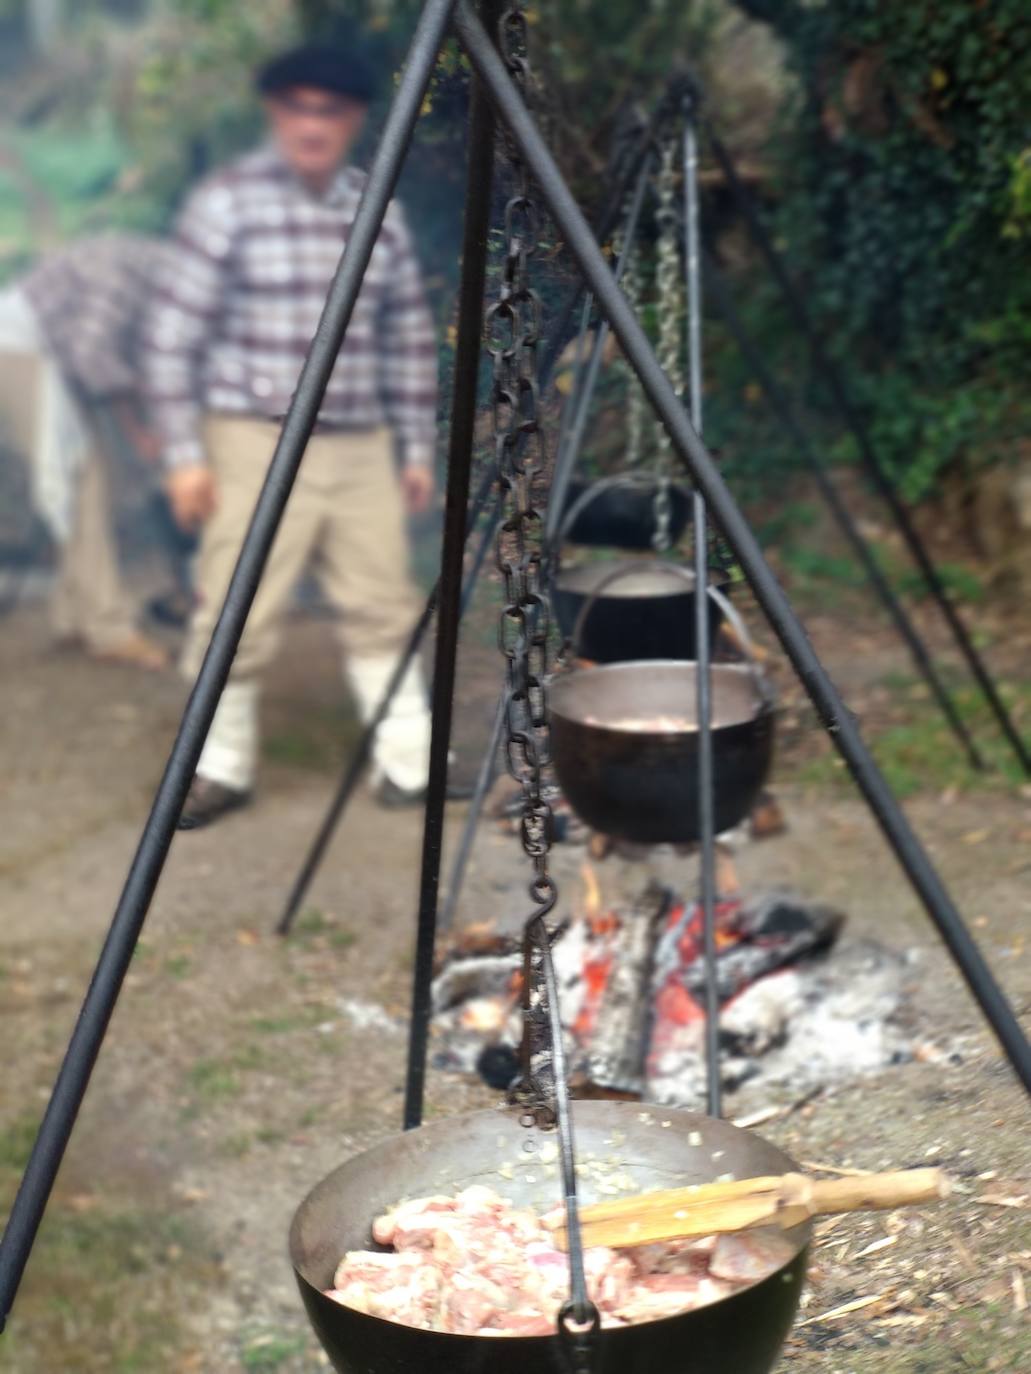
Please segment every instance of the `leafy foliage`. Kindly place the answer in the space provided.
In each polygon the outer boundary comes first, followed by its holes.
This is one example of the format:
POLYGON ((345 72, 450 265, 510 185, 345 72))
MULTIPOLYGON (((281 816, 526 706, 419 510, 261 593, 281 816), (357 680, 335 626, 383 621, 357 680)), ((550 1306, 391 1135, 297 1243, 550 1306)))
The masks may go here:
POLYGON ((1027 269, 1027 232, 1031 217, 1031 164, 1027 147, 1026 100, 1031 14, 1021 0, 910 0, 815 0, 808 4, 739 0, 740 8, 771 23, 781 38, 799 83, 783 129, 778 161, 779 231, 791 262, 806 265, 808 294, 867 412, 877 445, 913 498, 926 493, 945 467, 963 455, 976 462, 995 457, 1028 420, 1020 375, 1031 339, 1031 276, 1027 269))

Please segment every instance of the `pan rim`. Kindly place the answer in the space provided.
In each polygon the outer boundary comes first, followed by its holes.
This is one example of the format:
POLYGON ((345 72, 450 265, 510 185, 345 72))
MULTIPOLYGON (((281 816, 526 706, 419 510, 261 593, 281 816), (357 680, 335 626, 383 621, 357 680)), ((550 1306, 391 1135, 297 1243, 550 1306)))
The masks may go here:
MULTIPOLYGON (((564 563, 554 579, 556 593, 587 599, 593 595, 598 602, 619 603, 647 600, 671 600, 677 598, 694 598, 695 581, 693 571, 680 561, 670 560, 670 566, 682 568, 684 573, 665 575, 649 560, 621 559, 599 559, 564 563), (600 591, 596 591, 596 583, 618 571, 625 574, 600 591), (645 590, 635 584, 646 581, 650 584, 645 590)), ((709 586, 721 589, 731 586, 731 577, 717 569, 710 569, 709 586)))
MULTIPOLYGON (((635 659, 594 664, 550 677, 548 684, 550 714, 575 727, 606 733, 623 738, 679 740, 697 735, 697 726, 679 730, 642 730, 585 718, 586 710, 563 708, 562 698, 574 690, 569 684, 582 682, 586 679, 645 671, 650 675, 657 673, 693 678, 697 675, 697 660, 673 659, 635 659)), ((721 720, 713 726, 715 732, 728 731, 776 714, 777 708, 774 702, 763 697, 755 680, 754 671, 748 663, 711 663, 711 676, 717 681, 720 677, 747 679, 753 688, 753 700, 750 712, 735 712, 733 719, 721 720)))

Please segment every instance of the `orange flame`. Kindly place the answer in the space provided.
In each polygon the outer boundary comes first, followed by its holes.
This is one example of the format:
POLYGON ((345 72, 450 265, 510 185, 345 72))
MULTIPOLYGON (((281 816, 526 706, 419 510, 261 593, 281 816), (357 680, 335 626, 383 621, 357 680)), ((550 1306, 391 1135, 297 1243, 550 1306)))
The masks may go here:
POLYGON ((584 862, 581 867, 581 875, 584 887, 584 908, 587 919, 593 924, 600 916, 602 903, 600 886, 593 868, 589 863, 584 862))
POLYGON ((586 862, 581 866, 581 874, 584 886, 584 909, 585 917, 590 933, 596 936, 610 934, 618 928, 619 922, 615 912, 604 912, 601 890, 596 873, 590 864, 586 862))

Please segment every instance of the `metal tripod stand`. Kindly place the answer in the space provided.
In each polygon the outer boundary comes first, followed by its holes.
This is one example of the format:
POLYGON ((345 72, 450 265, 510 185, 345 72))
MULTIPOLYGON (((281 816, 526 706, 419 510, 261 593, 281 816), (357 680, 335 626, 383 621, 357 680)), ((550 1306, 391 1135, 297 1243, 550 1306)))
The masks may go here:
MULTIPOLYGON (((486 97, 474 104, 470 163, 482 173, 490 140, 486 98, 507 129, 538 188, 541 197, 670 435, 677 454, 735 554, 779 640, 897 858, 1025 1087, 1031 1090, 1031 1049, 1012 1010, 924 849, 911 829, 722 478, 658 362, 508 71, 470 0, 426 0, 343 257, 280 437, 215 630, 178 731, 0 1244, 0 1320, 7 1320, 109 1022, 165 862, 178 818, 365 273, 441 47, 452 23, 486 97)), ((430 782, 427 796, 405 1124, 422 1121, 432 952, 436 923, 440 852, 464 546, 486 238, 486 197, 472 185, 467 210, 460 313, 464 332, 454 384, 447 510, 441 568, 440 611, 430 782)))

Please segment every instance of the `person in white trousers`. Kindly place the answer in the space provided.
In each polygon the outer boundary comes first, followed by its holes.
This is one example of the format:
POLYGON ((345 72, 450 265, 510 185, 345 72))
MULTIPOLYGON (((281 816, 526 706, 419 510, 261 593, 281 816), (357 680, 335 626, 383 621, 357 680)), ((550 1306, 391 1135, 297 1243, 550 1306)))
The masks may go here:
MULTIPOLYGON (((169 497, 179 523, 202 530, 196 577, 199 600, 182 662, 185 673, 194 676, 206 648, 311 338, 358 206, 366 177, 346 160, 365 118, 373 83, 364 64, 349 52, 307 45, 270 62, 258 76, 271 132, 270 143, 211 176, 192 194, 178 222, 175 257, 146 323, 144 367, 153 422, 162 437, 169 497)), ((436 428, 437 345, 416 259, 400 207, 391 203, 369 269, 183 812, 184 829, 206 824, 251 799, 257 768, 259 674, 276 651, 292 588, 310 563, 337 612, 346 672, 363 720, 371 718, 422 606, 408 570, 407 514, 425 511, 432 497, 436 428)), ((430 718, 420 666, 413 663, 374 741, 374 787, 383 804, 401 804, 421 799, 427 783, 430 718)))
POLYGON ((85 238, 44 256, 26 275, 0 292, 0 427, 29 465, 33 501, 58 550, 59 564, 50 606, 52 626, 59 643, 80 647, 88 656, 154 670, 167 665, 165 648, 138 631, 136 609, 122 579, 112 518, 110 437, 97 422, 98 407, 105 406, 140 458, 154 458, 154 436, 143 426, 138 411, 138 332, 144 306, 166 250, 160 241, 135 235, 113 233, 85 238))

